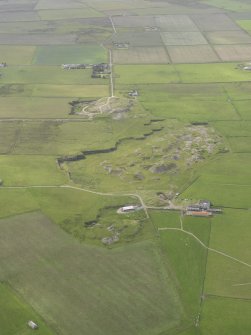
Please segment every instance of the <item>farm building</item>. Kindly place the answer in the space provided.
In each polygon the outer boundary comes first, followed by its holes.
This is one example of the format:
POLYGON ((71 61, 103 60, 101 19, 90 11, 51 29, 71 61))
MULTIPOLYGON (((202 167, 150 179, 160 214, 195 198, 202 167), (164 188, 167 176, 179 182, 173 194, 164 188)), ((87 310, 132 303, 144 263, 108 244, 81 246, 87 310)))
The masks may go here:
POLYGON ((199 210, 201 211, 188 211, 187 210, 186 215, 191 216, 205 217, 209 217, 212 216, 212 213, 207 211, 203 211, 199 210))
POLYGON ((111 72, 109 64, 105 63, 99 63, 101 64, 97 64, 93 65, 93 67, 92 78, 107 78, 107 77, 111 72))
POLYGON ((6 62, 2 62, 1 64, 0 62, 0 68, 2 68, 7 67, 7 63, 6 62))
POLYGON ((144 27, 145 31, 159 31, 159 28, 155 26, 146 26, 144 27))
POLYGON ((91 65, 85 64, 62 64, 61 68, 62 67, 64 69, 70 70, 73 69, 84 69, 92 67, 91 65))
POLYGON ((245 66, 243 69, 247 71, 251 71, 251 65, 249 66, 245 66))
POLYGON ((128 213, 142 209, 140 208, 142 207, 135 205, 127 205, 129 206, 124 206, 118 209, 117 212, 118 214, 127 213, 128 213))
POLYGON ((38 325, 34 322, 30 320, 29 322, 28 320, 28 325, 31 329, 36 330, 34 329, 38 329, 38 325))
POLYGON ((137 210, 137 206, 129 205, 131 206, 126 206, 122 207, 122 212, 130 212, 135 210, 136 208, 137 210))
POLYGON ((222 210, 219 208, 215 208, 211 207, 212 203, 208 200, 201 200, 198 204, 194 204, 187 207, 186 210, 186 215, 199 216, 209 216, 213 215, 213 213, 217 214, 222 213, 222 210))
POLYGON ((117 48, 118 49, 127 49, 129 48, 129 44, 131 43, 128 42, 113 42, 113 47, 117 48))
POLYGON ((132 97, 137 97, 139 95, 137 90, 133 90, 129 92, 128 95, 132 97))
POLYGON ((187 209, 189 211, 194 211, 209 210, 211 208, 211 204, 210 201, 206 200, 202 200, 198 203, 200 204, 196 204, 188 206, 187 209))

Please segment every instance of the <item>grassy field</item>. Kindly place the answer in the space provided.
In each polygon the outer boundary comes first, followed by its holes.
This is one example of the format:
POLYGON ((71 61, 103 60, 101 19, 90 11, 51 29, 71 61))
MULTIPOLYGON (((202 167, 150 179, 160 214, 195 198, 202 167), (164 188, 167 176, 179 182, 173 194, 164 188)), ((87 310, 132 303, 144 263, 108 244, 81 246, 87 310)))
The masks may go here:
POLYGON ((223 31, 207 32, 206 36, 210 43, 218 45, 246 44, 250 44, 251 42, 251 37, 246 32, 239 30, 235 30, 237 31, 223 31))
POLYGON ((238 137, 240 138, 234 137, 229 137, 228 140, 233 151, 233 152, 238 153, 251 153, 250 145, 251 143, 251 137, 238 137))
POLYGON ((160 255, 154 242, 148 241, 117 249, 110 252, 106 250, 79 244, 62 232, 45 217, 38 213, 34 213, 0 221, 1 233, 1 255, 0 259, 1 267, 0 275, 3 280, 8 280, 13 287, 48 323, 54 329, 63 334, 72 332, 76 335, 86 333, 99 334, 109 328, 109 333, 132 334, 155 334, 178 326, 182 315, 177 294, 160 259, 160 255), (8 249, 4 248, 3 241, 8 244, 8 249), (11 269, 16 269, 13 277, 11 269), (71 275, 77 271, 79 276, 71 275), (98 264, 95 268, 92 264, 98 264))
POLYGON ((56 157, 41 157, 19 156, 0 156, 0 176, 3 181, 5 186, 14 186, 37 185, 60 185, 66 182, 67 179, 63 172, 57 167, 56 162, 56 157))
POLYGON ((36 10, 43 9, 52 9, 71 8, 75 8, 79 9, 85 7, 86 7, 86 5, 74 0, 63 0, 59 2, 58 1, 52 2, 48 0, 39 0, 35 7, 36 10))
POLYGON ((250 34, 251 32, 251 20, 238 20, 235 22, 237 22, 239 26, 245 30, 250 34))
POLYGON ((150 216, 152 221, 156 228, 164 228, 169 227, 180 228, 180 213, 175 212, 163 211, 156 211, 152 210, 150 213, 150 216))
POLYGON ((1 45, 0 48, 0 52, 2 61, 4 61, 9 65, 28 65, 32 63, 33 56, 36 49, 36 47, 34 46, 17 46, 1 45))
MULTIPOLYGON (((52 29, 54 32, 53 25, 49 23, 51 22, 45 21, 18 21, 14 23, 12 22, 1 22, 0 25, 1 33, 4 34, 15 34, 30 33, 34 33, 38 31, 48 31, 48 29, 52 29)), ((16 56, 18 59, 17 55, 16 56)))
MULTIPOLYGON (((240 299, 250 299, 250 286, 249 286, 251 270, 246 266, 224 256, 214 253, 210 253, 208 257, 206 276, 205 285, 205 294, 216 296, 225 297, 230 297, 240 299)), ((219 250, 224 252, 223 247, 219 250)))
POLYGON ((230 97, 234 100, 247 100, 251 97, 250 96, 248 93, 251 87, 250 82, 235 82, 237 83, 228 84, 224 84, 224 86, 230 97))
POLYGON ((244 100, 242 101, 235 101, 234 103, 237 109, 243 120, 251 120, 251 114, 249 106, 250 106, 250 101, 248 100, 244 100))
POLYGON ((1 97, 0 112, 0 117, 5 118, 52 118, 69 117, 70 106, 69 105, 69 101, 74 100, 69 98, 54 98, 26 97, 1 97))
POLYGON ((201 2, 221 8, 233 11, 239 12, 243 12, 251 10, 251 6, 246 1, 240 0, 242 1, 226 0, 201 0, 201 2))
POLYGON ((77 70, 67 71, 69 70, 64 70, 59 66, 34 66, 26 67, 22 66, 14 67, 15 66, 4 69, 5 70, 1 71, 2 75, 1 80, 2 83, 37 84, 57 84, 61 85, 68 84, 66 85, 75 84, 92 84, 96 85, 100 84, 104 84, 104 79, 95 79, 91 78, 92 69, 77 70))
POLYGON ((210 247, 217 249, 223 249, 226 253, 244 261, 244 262, 248 262, 250 258, 251 254, 248 246, 249 244, 249 230, 250 212, 241 210, 233 210, 229 209, 225 211, 224 215, 216 216, 212 221, 212 226, 210 242, 210 247))
POLYGON ((175 83, 209 83, 243 81, 249 81, 250 74, 249 73, 236 68, 236 63, 225 64, 217 63, 215 64, 197 64, 196 66, 188 64, 164 65, 123 65, 115 67, 115 72, 117 76, 116 83, 121 84, 134 84, 175 83))
POLYGON ((0 322, 1 326, 1 330, 7 335, 12 335, 17 333, 21 333, 23 335, 27 335, 32 334, 35 330, 30 329, 27 324, 29 320, 35 321, 39 325, 39 329, 35 331, 37 334, 50 335, 56 334, 53 331, 52 332, 38 314, 26 303, 20 299, 18 295, 6 284, 0 283, 0 295, 1 301, 5 302, 4 306, 1 310, 0 322))
POLYGON ((161 249, 170 268, 172 275, 172 277, 178 287, 186 315, 186 322, 187 327, 193 325, 200 310, 200 302, 205 274, 205 268, 207 253, 193 238, 179 231, 160 231, 161 249))
POLYGON ((35 97, 58 98, 68 98, 70 102, 74 98, 100 98, 108 95, 109 90, 108 85, 105 85, 106 82, 102 81, 103 85, 86 85, 73 85, 65 84, 61 85, 53 84, 15 84, 17 83, 0 85, 0 96, 9 97, 7 96, 24 97, 35 97))
POLYGON ((7 217, 15 215, 33 211, 39 210, 39 206, 35 199, 34 198, 27 189, 4 189, 0 188, 0 214, 1 218, 3 217, 7 217))
POLYGON ((65 84, 61 85, 47 84, 35 84, 33 85, 29 84, 24 86, 24 93, 26 89, 31 92, 30 94, 34 97, 56 97, 56 98, 60 97, 65 98, 67 97, 71 99, 72 97, 79 98, 100 98, 108 95, 109 87, 103 79, 102 84, 96 84, 96 82, 92 85, 88 84, 82 85, 75 85, 65 84))
POLYGON ((249 198, 251 193, 251 185, 240 185, 224 183, 224 178, 222 183, 219 183, 213 180, 212 176, 209 181, 207 180, 199 179, 186 190, 182 195, 183 198, 196 199, 210 199, 216 206, 220 206, 236 208, 241 208, 248 209, 250 206, 249 198))
POLYGON ((216 83, 218 82, 222 82, 249 81, 250 75, 249 73, 236 68, 237 63, 226 63, 224 64, 218 63, 214 64, 197 64, 195 68, 193 65, 183 64, 175 65, 175 69, 179 74, 183 83, 188 83, 205 82, 209 83, 212 82, 216 83))
POLYGON ((115 67, 116 79, 115 77, 116 84, 129 84, 133 85, 137 84, 156 83, 166 83, 179 82, 178 76, 173 66, 169 65, 121 65, 115 67))
POLYGON ((236 300, 225 298, 209 298, 205 303, 203 307, 203 311, 201 321, 201 326, 202 334, 229 335, 233 335, 237 333, 241 335, 245 335, 248 334, 251 326, 249 315, 251 311, 251 306, 250 301, 236 300), (218 317, 220 312, 221 316, 222 317, 218 317), (224 313, 221 312, 224 311, 224 313))
POLYGON ((179 99, 181 100, 167 98, 166 102, 152 102, 150 98, 148 101, 142 103, 144 107, 156 117, 165 118, 176 118, 182 121, 203 121, 226 120, 239 120, 239 116, 228 102, 218 101, 205 100, 179 99))
POLYGON ((106 62, 107 57, 105 49, 100 46, 96 45, 86 45, 82 46, 78 45, 71 46, 45 46, 37 47, 35 55, 33 59, 33 64, 44 65, 60 65, 63 63, 69 64, 70 63, 78 63, 93 64, 97 63, 106 62))
POLYGON ((79 9, 72 8, 69 8, 65 9, 57 9, 51 10, 53 9, 45 10, 47 9, 42 10, 38 10, 39 17, 43 20, 59 20, 64 19, 83 18, 98 17, 103 16, 101 13, 91 8, 82 8, 84 9, 78 8, 79 9))

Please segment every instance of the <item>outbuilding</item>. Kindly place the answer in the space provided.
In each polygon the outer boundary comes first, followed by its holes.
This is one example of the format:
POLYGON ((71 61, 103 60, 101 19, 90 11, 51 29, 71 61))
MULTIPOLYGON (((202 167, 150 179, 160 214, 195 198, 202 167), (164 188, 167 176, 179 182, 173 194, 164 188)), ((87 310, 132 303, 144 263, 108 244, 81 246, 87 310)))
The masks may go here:
POLYGON ((29 322, 28 320, 28 325, 31 329, 36 330, 34 329, 38 329, 38 325, 34 322, 30 320, 29 322))
POLYGON ((127 212, 134 211, 137 207, 138 206, 128 205, 130 206, 126 206, 122 207, 122 212, 127 212))

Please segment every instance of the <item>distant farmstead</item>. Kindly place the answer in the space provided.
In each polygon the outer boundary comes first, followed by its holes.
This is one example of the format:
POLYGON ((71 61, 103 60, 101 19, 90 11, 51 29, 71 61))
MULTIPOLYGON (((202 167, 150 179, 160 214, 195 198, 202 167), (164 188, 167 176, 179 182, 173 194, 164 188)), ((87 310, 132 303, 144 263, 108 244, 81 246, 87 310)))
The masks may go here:
POLYGON ((209 217, 213 215, 213 214, 217 214, 222 213, 222 210, 219 208, 214 208, 209 200, 199 200, 201 201, 197 204, 195 204, 191 205, 186 208, 185 214, 189 216, 194 216, 209 217))
POLYGON ((93 78, 108 78, 111 72, 110 65, 106 63, 99 63, 101 64, 97 64, 93 65, 92 79, 93 78))

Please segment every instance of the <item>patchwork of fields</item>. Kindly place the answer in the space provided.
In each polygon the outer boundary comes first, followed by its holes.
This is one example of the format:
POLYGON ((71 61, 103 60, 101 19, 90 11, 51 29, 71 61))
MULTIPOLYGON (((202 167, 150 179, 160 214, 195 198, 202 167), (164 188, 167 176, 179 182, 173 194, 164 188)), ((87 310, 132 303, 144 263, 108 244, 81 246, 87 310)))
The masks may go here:
POLYGON ((250 249, 251 147, 251 74, 249 70, 251 58, 251 5, 245 0, 150 1, 146 0, 5 0, 0 2, 0 306, 0 333, 4 335, 29 335, 35 332, 26 325, 30 319, 39 325, 36 334, 51 335, 128 335, 249 335, 251 331, 251 253, 250 249), (184 208, 207 198, 214 206, 222 209, 222 213, 208 218, 184 216, 184 208), (63 69, 62 64, 82 64, 82 68, 63 69), (107 71, 95 76, 95 67, 106 67, 107 71))

